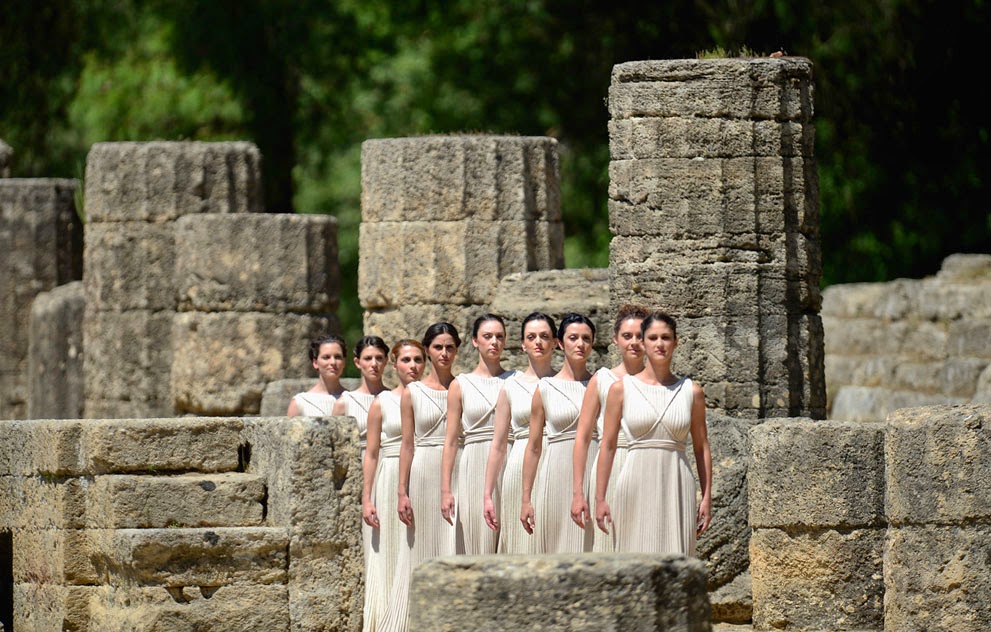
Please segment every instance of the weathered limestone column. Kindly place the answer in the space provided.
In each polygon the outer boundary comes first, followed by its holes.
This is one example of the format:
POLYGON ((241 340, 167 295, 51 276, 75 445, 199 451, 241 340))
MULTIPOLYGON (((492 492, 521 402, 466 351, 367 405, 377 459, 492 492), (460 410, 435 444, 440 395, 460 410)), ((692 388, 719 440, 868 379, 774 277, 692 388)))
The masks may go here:
POLYGON ((0 419, 25 418, 27 413, 28 369, 28 334, 32 301, 40 293, 80 278, 82 273, 82 224, 76 212, 74 198, 78 185, 76 180, 48 179, 0 179, 0 324, 0 399, 0 419))
POLYGON ((85 295, 82 281, 74 281, 38 295, 32 304, 29 331, 27 419, 78 419, 83 417, 85 399, 83 377, 83 351, 82 326, 85 310, 85 295))
POLYGON ((883 424, 783 419, 766 421, 752 429, 749 477, 750 520, 753 530, 750 542, 750 572, 752 577, 754 630, 885 630, 885 584, 882 573, 885 544, 885 436, 883 424))
POLYGON ((678 319, 682 347, 675 368, 703 383, 710 407, 745 417, 804 416, 823 418, 825 402, 819 284, 821 265, 818 231, 817 179, 813 146, 812 64, 805 58, 766 59, 677 60, 630 62, 614 66, 610 91, 610 226, 614 235, 609 252, 613 308, 624 302, 644 303, 669 311, 678 319))
POLYGON ((699 560, 675 556, 632 554, 572 555, 556 554, 535 556, 477 556, 437 558, 424 563, 414 571, 411 587, 411 630, 415 632, 473 630, 679 630, 687 632, 711 631, 704 565, 699 560))
POLYGON ((172 320, 177 308, 175 280, 175 221, 185 215, 206 213, 244 213, 261 211, 260 156, 256 147, 249 143, 154 142, 150 143, 100 143, 93 146, 87 160, 85 278, 87 310, 84 322, 86 413, 88 417, 146 417, 173 415, 170 389, 172 361, 172 320))
POLYGON ((365 141, 362 146, 362 222, 360 232, 359 297, 365 312, 365 330, 392 340, 402 337, 420 338, 428 324, 445 318, 465 333, 476 316, 486 310, 502 277, 512 273, 563 267, 563 247, 556 140, 543 137, 463 136, 430 136, 365 141))
POLYGON ((887 491, 886 510, 889 526, 884 552, 885 606, 885 629, 911 632, 937 629, 970 632, 991 629, 991 610, 987 609, 991 594, 991 490, 987 484, 991 471, 991 406, 938 406, 897 410, 889 416, 886 426, 885 458, 887 491))
POLYGON ((172 405, 178 414, 223 415, 258 414, 264 388, 271 381, 307 373, 310 365, 307 353, 308 341, 320 335, 337 331, 338 280, 337 221, 331 216, 274 214, 232 215, 186 215, 175 222, 176 261, 175 279, 179 310, 172 324, 172 405))

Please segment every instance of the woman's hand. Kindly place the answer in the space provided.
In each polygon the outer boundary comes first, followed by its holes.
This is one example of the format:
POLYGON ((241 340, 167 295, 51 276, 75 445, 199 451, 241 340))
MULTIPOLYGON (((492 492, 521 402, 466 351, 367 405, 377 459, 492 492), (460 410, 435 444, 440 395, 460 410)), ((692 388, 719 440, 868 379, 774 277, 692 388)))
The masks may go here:
POLYGON ((364 522, 369 526, 373 528, 379 528, 380 524, 374 504, 370 500, 363 503, 362 515, 364 522))
POLYGON ((535 527, 534 510, 532 505, 530 502, 524 501, 522 504, 520 518, 523 527, 528 534, 532 535, 535 527))
POLYGON ((585 529, 587 522, 591 518, 588 504, 584 495, 578 494, 574 495, 571 507, 571 517, 574 523, 580 528, 585 529))
POLYGON ((596 521, 600 530, 608 535, 612 526, 611 512, 607 501, 604 500, 596 502, 596 521))
POLYGON ((488 527, 493 530, 498 530, 499 526, 498 517, 495 508, 494 503, 490 497, 486 497, 484 500, 484 506, 483 513, 485 521, 488 527))
POLYGON ((441 492, 441 512, 443 517, 449 524, 454 525, 455 505, 455 500, 453 494, 450 492, 441 492))
POLYGON ((708 497, 704 497, 700 503, 698 508, 697 525, 697 536, 700 536, 707 531, 711 523, 712 518, 711 501, 708 497))
POLYGON ((399 517, 402 522, 408 526, 413 527, 414 525, 414 518, 410 500, 408 496, 404 494, 400 496, 399 495, 397 508, 399 517))

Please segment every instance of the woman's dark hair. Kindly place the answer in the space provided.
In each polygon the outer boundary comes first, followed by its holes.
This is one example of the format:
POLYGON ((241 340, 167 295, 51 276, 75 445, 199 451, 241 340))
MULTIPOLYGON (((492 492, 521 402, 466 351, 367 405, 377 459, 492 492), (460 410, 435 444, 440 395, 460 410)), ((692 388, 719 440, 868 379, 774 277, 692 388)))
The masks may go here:
POLYGON ((382 351, 384 356, 388 356, 389 352, 389 348, 385 342, 381 337, 372 335, 373 336, 365 336, 358 340, 355 346, 354 355, 355 358, 359 358, 363 350, 368 347, 374 347, 382 351))
POLYGON ((478 317, 474 322, 472 328, 472 338, 477 338, 480 327, 485 322, 492 321, 499 322, 505 332, 505 325, 504 320, 499 316, 491 313, 487 313, 478 317))
POLYGON ((663 322, 669 326, 676 341, 677 339, 677 327, 675 319, 667 313, 660 311, 654 311, 644 318, 641 324, 641 332, 644 336, 649 327, 656 322, 663 322))
POLYGON ((596 330, 595 326, 587 316, 576 313, 568 313, 563 316, 558 329, 557 338, 562 341, 567 328, 567 327, 573 324, 583 324, 588 325, 591 330, 593 339, 594 341, 596 330))
POLYGON ((641 320, 647 317, 651 312, 645 307, 633 304, 622 304, 619 309, 614 324, 614 334, 618 334, 620 328, 623 322, 630 319, 636 319, 641 320))
POLYGON ((426 353, 422 344, 418 341, 407 338, 406 339, 402 339, 396 342, 393 346, 390 353, 391 360, 394 364, 397 361, 399 352, 402 347, 409 346, 415 347, 420 351, 424 358, 426 358, 426 353))
POLYGON ((422 339, 422 343, 425 348, 429 348, 432 341, 438 336, 444 334, 449 334, 454 340, 456 346, 461 346, 461 341, 457 329, 451 324, 447 322, 437 322, 428 327, 422 339))
POLYGON ((315 339, 310 342, 308 351, 311 362, 316 360, 319 356, 319 351, 322 345, 327 344, 337 344, 340 346, 342 354, 346 353, 347 346, 343 337, 335 334, 330 334, 315 339))
POLYGON ((528 323, 536 321, 543 321, 549 325, 552 335, 556 333, 556 325, 552 317, 542 312, 532 312, 523 319, 521 327, 521 340, 525 335, 525 330, 528 323))

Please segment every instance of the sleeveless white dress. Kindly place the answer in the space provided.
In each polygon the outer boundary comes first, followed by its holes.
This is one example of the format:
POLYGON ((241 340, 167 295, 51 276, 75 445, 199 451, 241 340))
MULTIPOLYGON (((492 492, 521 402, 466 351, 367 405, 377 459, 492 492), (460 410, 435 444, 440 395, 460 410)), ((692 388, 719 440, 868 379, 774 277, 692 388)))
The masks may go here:
POLYGON ((523 480, 522 471, 525 452, 529 441, 531 404, 539 380, 528 381, 522 374, 518 373, 506 380, 504 387, 510 407, 511 415, 510 436, 511 444, 509 448, 502 479, 502 487, 499 501, 496 505, 500 521, 500 539, 499 552, 510 554, 532 554, 538 552, 537 537, 526 532, 519 518, 521 509, 523 480))
POLYGON ((364 630, 380 630, 387 614, 398 561, 400 542, 405 534, 405 527, 398 518, 397 493, 399 474, 399 453, 402 429, 400 407, 400 396, 390 391, 385 391, 377 395, 383 419, 379 455, 379 463, 371 497, 380 523, 379 529, 371 529, 370 549, 366 553, 366 563, 367 569, 365 587, 364 630))
MULTIPOLYGON (((415 447, 409 476, 408 491, 414 519, 413 528, 402 524, 399 553, 388 613, 382 626, 382 630, 409 630, 409 585, 412 571, 424 561, 437 557, 463 553, 463 544, 460 540, 456 528, 445 521, 441 513, 441 478, 442 456, 446 432, 447 390, 436 390, 413 381, 409 386, 415 424, 414 435, 415 447)), ((458 487, 456 462, 452 490, 456 497, 458 487)))
MULTIPOLYGON (((534 488, 536 499, 534 503, 535 534, 538 538, 538 553, 578 553, 592 550, 593 539, 592 522, 583 530, 577 527, 571 519, 570 512, 572 499, 573 451, 578 419, 587 381, 571 381, 548 377, 538 382, 545 414, 545 434, 548 441, 543 453, 534 488)), ((590 467, 595 461, 590 458, 586 464, 585 482, 590 479, 590 467)), ((588 496, 588 487, 586 482, 584 493, 588 496)))
POLYGON ((693 397, 693 382, 686 377, 669 386, 646 384, 630 375, 623 378, 624 388, 623 425, 629 437, 628 453, 614 492, 615 504, 613 519, 618 551, 669 554, 695 555, 696 535, 696 483, 685 454, 686 444, 690 434, 693 397))
POLYGON ((337 397, 328 393, 319 393, 301 392, 293 396, 301 415, 309 417, 320 417, 331 416, 337 397))
MULTIPOLYGON (((494 431, 494 413, 499 393, 508 378, 514 375, 515 371, 508 371, 496 377, 486 377, 465 373, 457 377, 461 391, 462 408, 461 429, 464 439, 464 445, 458 466, 458 491, 456 495, 456 515, 464 540, 464 552, 469 555, 494 554, 497 550, 499 533, 489 528, 484 519, 484 499, 485 473, 494 431)), ((493 493, 494 502, 498 503, 499 492, 498 487, 493 493)))
MULTIPOLYGON (((597 419, 597 436, 602 437, 604 426, 604 414, 609 388, 620 379, 612 370, 606 367, 602 367, 596 371, 597 381, 597 390, 600 408, 599 415, 597 419)), ((612 509, 613 495, 617 480, 624 464, 627 453, 628 442, 625 430, 621 427, 617 437, 617 444, 606 494, 606 499, 612 509)), ((605 535, 600 529, 594 529, 595 539, 593 546, 593 552, 615 552, 615 531, 605 535)), ((590 502, 590 510, 594 513, 594 499, 597 481, 597 457, 592 457, 590 448, 590 458, 595 464, 592 470, 588 494, 590 502)))

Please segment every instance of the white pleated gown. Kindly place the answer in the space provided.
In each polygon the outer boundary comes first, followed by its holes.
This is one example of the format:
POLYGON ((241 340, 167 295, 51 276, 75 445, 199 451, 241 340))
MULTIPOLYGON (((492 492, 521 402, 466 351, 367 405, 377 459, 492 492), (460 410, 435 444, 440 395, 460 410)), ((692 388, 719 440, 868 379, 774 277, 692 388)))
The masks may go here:
POLYGON ((671 386, 649 385, 631 376, 625 376, 624 383, 623 426, 629 436, 628 453, 614 493, 613 525, 616 532, 617 551, 670 554, 695 555, 696 533, 696 483, 684 451, 690 434, 693 386, 691 379, 683 378, 671 386))
POLYGON ((529 427, 532 399, 537 386, 538 380, 528 381, 520 372, 506 380, 504 388, 510 407, 511 414, 510 437, 512 443, 508 450, 502 481, 502 487, 499 502, 496 506, 500 517, 500 539, 499 552, 510 554, 532 554, 538 552, 537 537, 526 532, 519 518, 521 509, 523 479, 522 472, 524 456, 529 440, 529 427))
MULTIPOLYGON (((606 367, 602 367, 596 371, 597 381, 597 390, 600 407, 599 415, 597 419, 597 436, 601 437, 603 433, 605 408, 609 388, 620 379, 612 370, 606 367)), ((621 426, 617 438, 617 444, 606 494, 606 499, 611 508, 616 482, 624 464, 627 453, 628 441, 625 431, 621 426)), ((607 534, 596 528, 594 532, 593 552, 615 552, 615 530, 607 534)), ((597 482, 597 455, 593 456, 590 449, 589 457, 595 464, 592 469, 588 495, 590 511, 594 512, 594 499, 597 482)))
POLYGON ((319 393, 301 392, 293 396, 301 415, 311 417, 320 417, 331 416, 337 397, 328 393, 319 393))
MULTIPOLYGON (((382 630, 409 630, 409 584, 412 571, 424 561, 441 556, 454 555, 463 552, 463 543, 459 541, 457 530, 443 519, 441 512, 441 483, 442 455, 446 432, 447 390, 434 390, 416 381, 409 385, 415 424, 415 445, 409 478, 408 491, 414 519, 414 526, 401 528, 399 554, 388 612, 382 630)), ((457 494, 458 482, 456 476, 452 483, 452 491, 457 494)))
MULTIPOLYGON (((538 553, 577 553, 591 551, 593 542, 592 522, 583 531, 571 520, 570 513, 572 500, 573 460, 574 443, 583 396, 587 385, 587 381, 568 381, 550 377, 541 379, 538 384, 545 414, 545 434, 548 443, 544 449, 534 488, 535 499, 534 506, 535 535, 538 539, 538 553)), ((588 459, 584 481, 589 481, 593 459, 588 459)), ((584 493, 588 496, 588 487, 586 482, 584 493)))
POLYGON ((381 630, 383 621, 387 614, 396 572, 401 539, 405 537, 405 527, 398 518, 397 493, 399 474, 399 453, 402 429, 399 396, 389 390, 378 395, 382 416, 382 428, 378 467, 374 483, 372 497, 380 524, 379 529, 371 529, 370 548, 366 554, 366 568, 364 623, 364 630, 381 630))
MULTIPOLYGON (((461 428, 464 438, 464 446, 458 466, 458 491, 456 495, 456 507, 457 521, 463 534, 465 554, 472 555, 496 554, 499 534, 488 527, 484 519, 484 497, 485 475, 494 429, 494 413, 498 396, 506 380, 516 372, 508 371, 497 377, 486 377, 465 373, 456 377, 461 389, 462 409, 461 428)), ((498 487, 493 493, 493 499, 498 505, 499 493, 498 487)))

